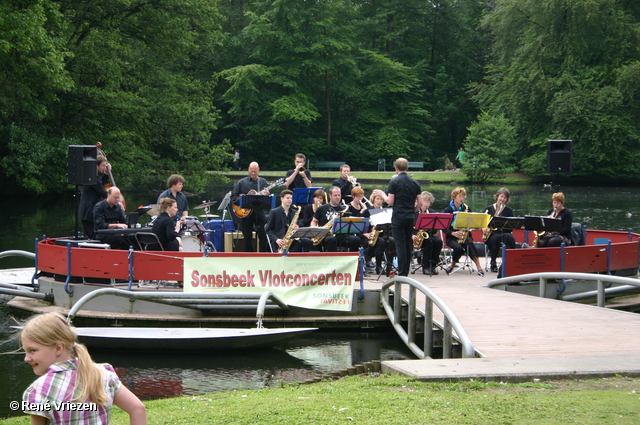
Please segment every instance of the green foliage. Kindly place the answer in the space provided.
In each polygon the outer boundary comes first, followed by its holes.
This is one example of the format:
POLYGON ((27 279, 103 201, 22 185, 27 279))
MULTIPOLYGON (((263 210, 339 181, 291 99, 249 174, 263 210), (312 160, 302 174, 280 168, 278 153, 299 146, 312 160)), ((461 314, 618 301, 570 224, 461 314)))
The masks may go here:
POLYGON ((486 183, 489 179, 503 176, 514 171, 515 168, 512 163, 514 154, 517 148, 516 141, 516 133, 515 129, 504 115, 492 115, 485 111, 478 117, 478 121, 472 124, 464 144, 465 159, 461 169, 473 183, 486 183))
POLYGON ((559 138, 573 139, 573 174, 596 176, 622 176, 634 174, 640 163, 638 148, 640 144, 640 125, 637 102, 633 100, 638 92, 637 64, 640 59, 640 27, 637 6, 628 2, 611 0, 593 0, 588 2, 572 0, 551 0, 543 2, 532 0, 499 0, 494 12, 486 15, 485 25, 494 35, 493 56, 486 85, 479 86, 481 103, 496 113, 504 113, 514 124, 518 132, 523 170, 530 172, 541 172, 540 161, 544 162, 546 139, 559 138))

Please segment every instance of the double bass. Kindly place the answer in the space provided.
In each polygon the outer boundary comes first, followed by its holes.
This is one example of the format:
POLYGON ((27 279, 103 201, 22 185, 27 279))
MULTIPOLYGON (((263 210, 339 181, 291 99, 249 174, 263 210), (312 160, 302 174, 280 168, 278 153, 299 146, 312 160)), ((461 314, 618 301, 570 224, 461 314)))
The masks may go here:
MULTIPOLYGON (((103 185, 106 190, 116 185, 115 180, 113 174, 113 169, 110 169, 108 174, 109 176, 109 182, 103 185)), ((94 144, 97 148, 97 154, 104 157, 107 164, 109 163, 107 156, 102 149, 102 142, 97 142, 94 144)), ((126 201, 123 194, 121 200, 123 211, 126 210, 126 201)))

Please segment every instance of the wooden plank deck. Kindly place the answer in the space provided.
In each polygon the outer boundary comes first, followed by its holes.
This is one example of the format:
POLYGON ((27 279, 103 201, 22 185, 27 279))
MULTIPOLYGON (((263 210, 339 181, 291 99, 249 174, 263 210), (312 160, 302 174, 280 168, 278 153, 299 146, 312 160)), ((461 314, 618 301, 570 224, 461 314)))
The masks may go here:
MULTIPOLYGON (((419 273, 407 276, 426 285, 442 298, 454 312, 468 334, 476 349, 482 356, 491 358, 525 356, 530 357, 586 356, 613 355, 637 355, 640 351, 640 315, 632 313, 557 300, 540 298, 486 287, 487 283, 496 277, 496 273, 487 273, 483 278, 464 270, 448 276, 444 273, 431 277, 419 273)), ((380 281, 365 280, 365 289, 380 288, 384 275, 380 281)), ((402 293, 406 298, 408 293, 402 293)))

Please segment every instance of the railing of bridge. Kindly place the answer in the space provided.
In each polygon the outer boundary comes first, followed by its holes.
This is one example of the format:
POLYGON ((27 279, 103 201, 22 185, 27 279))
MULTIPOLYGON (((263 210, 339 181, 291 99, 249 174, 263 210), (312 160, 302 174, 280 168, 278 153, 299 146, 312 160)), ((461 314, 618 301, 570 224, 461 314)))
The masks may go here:
POLYGON ((406 277, 396 277, 383 284, 381 295, 381 302, 395 330, 410 350, 419 358, 432 358, 435 347, 434 333, 439 329, 434 329, 434 325, 443 331, 443 358, 454 358, 454 347, 456 343, 462 345, 461 357, 466 358, 475 357, 475 350, 473 344, 454 313, 440 297, 422 283, 406 277), (434 307, 438 308, 442 313, 444 317, 443 323, 439 324, 434 321, 434 307), (409 296, 408 300, 402 297, 402 286, 408 286, 409 296), (418 293, 424 294, 424 310, 419 307, 418 293), (417 336, 421 327, 424 331, 424 342, 417 341, 417 336), (403 312, 406 306, 406 329, 403 325, 403 312))
POLYGON ((606 296, 636 288, 640 288, 640 280, 633 278, 601 274, 585 273, 555 272, 545 272, 543 273, 536 273, 513 276, 492 280, 486 285, 490 288, 498 287, 503 285, 514 284, 527 281, 539 280, 539 297, 545 298, 547 295, 547 282, 552 279, 559 280, 563 280, 571 279, 597 282, 597 290, 564 296, 563 299, 567 301, 571 301, 593 296, 597 296, 597 306, 601 307, 605 307, 606 296), (623 286, 608 288, 610 284, 619 284, 623 286))

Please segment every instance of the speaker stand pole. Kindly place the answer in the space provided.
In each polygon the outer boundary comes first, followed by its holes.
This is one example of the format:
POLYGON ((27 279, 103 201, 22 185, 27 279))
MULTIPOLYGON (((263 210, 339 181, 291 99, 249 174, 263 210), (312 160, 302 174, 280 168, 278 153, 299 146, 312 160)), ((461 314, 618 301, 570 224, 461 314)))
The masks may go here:
POLYGON ((80 192, 79 189, 79 185, 78 187, 76 184, 74 193, 75 203, 75 235, 74 239, 78 240, 79 238, 80 240, 79 231, 79 220, 78 215, 79 217, 79 196, 80 192))
POLYGON ((557 173, 556 172, 556 176, 553 187, 554 189, 554 191, 559 192, 560 190, 559 175, 561 174, 557 173))

